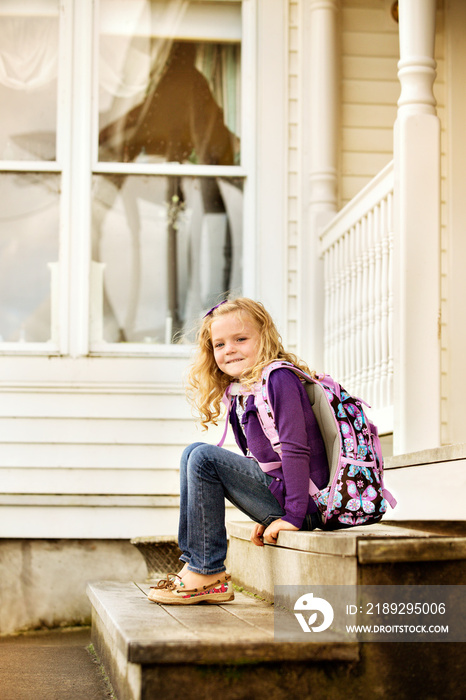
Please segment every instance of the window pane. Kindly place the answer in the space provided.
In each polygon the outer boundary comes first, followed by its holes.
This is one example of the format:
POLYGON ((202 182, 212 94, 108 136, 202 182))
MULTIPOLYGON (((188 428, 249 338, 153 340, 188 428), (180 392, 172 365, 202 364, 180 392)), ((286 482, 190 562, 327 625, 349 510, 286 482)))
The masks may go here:
POLYGON ((0 160, 56 160, 57 73, 58 59, 58 0, 26 0, 26 2, 0 2, 0 103, 2 107, 2 118, 0 122, 0 160))
POLYGON ((58 255, 59 176, 39 174, 2 174, 0 178, 0 199, 2 206, 0 217, 0 329, 1 342, 47 342, 51 337, 51 269, 48 265, 57 261, 58 255))
POLYGON ((93 261, 103 264, 103 340, 110 342, 136 342, 163 343, 178 342, 177 334, 188 333, 199 315, 218 301, 219 295, 228 290, 240 291, 242 274, 241 263, 243 207, 242 181, 237 179, 146 176, 95 176, 93 184, 93 261))
POLYGON ((172 162, 226 165, 238 164, 240 145, 241 2, 190 2, 186 0, 123 0, 118 3, 119 12, 115 12, 115 0, 100 0, 99 98, 99 160, 125 162, 140 160, 155 162, 172 162))

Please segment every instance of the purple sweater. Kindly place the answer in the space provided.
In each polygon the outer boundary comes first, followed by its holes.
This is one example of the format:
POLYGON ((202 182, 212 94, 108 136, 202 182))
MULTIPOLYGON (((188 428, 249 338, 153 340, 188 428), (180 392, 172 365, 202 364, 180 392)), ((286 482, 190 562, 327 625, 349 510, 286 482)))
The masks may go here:
MULTIPOLYGON (((329 475, 328 464, 323 439, 304 387, 293 371, 285 368, 278 368, 271 373, 269 380, 269 396, 282 448, 282 467, 268 473, 275 479, 268 487, 286 512, 282 519, 301 529, 305 515, 318 510, 309 494, 309 477, 320 488, 327 486, 329 475)), ((262 463, 275 462, 280 459, 272 448, 261 427, 254 402, 254 398, 251 394, 247 399, 245 411, 242 418, 243 432, 239 423, 236 411, 236 396, 233 402, 230 419, 236 442, 245 455, 249 449, 250 454, 262 463)))

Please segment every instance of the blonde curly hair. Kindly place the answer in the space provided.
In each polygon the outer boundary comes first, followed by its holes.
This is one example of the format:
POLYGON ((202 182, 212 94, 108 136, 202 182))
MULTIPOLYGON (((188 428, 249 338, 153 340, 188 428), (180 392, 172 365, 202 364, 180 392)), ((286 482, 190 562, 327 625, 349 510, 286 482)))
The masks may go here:
POLYGON ((307 373, 311 373, 307 365, 293 354, 285 351, 282 344, 282 340, 272 318, 261 303, 245 297, 230 299, 220 304, 204 317, 196 338, 198 345, 197 352, 189 373, 187 392, 205 430, 210 423, 216 425, 221 412, 221 400, 228 385, 232 382, 232 378, 220 370, 215 360, 211 337, 211 325, 214 320, 227 314, 236 313, 240 319, 246 315, 260 333, 260 343, 257 362, 253 368, 247 369, 240 379, 241 383, 250 388, 260 379, 263 368, 276 359, 288 361, 307 373))

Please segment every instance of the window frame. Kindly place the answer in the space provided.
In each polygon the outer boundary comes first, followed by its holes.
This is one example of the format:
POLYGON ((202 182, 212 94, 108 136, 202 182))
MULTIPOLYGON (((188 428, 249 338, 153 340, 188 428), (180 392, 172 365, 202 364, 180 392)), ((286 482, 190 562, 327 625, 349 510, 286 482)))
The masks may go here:
MULTIPOLYGON (((240 0, 242 8, 242 21, 241 62, 242 66, 241 85, 241 165, 227 166, 200 165, 171 163, 133 163, 99 161, 97 150, 98 116, 97 108, 93 110, 92 155, 91 176, 110 173, 117 174, 156 176, 211 177, 240 178, 244 181, 243 194, 243 241, 250 240, 253 235, 252 227, 249 222, 254 221, 253 208, 253 171, 255 156, 253 131, 255 108, 255 85, 252 77, 255 73, 255 46, 251 45, 255 35, 255 8, 256 0, 240 0)), ((191 352, 190 345, 134 343, 112 343, 104 341, 94 341, 88 332, 88 354, 92 356, 165 356, 169 355, 188 356, 191 352)), ((253 275, 256 261, 243 257, 243 291, 251 293, 254 284, 253 275)), ((93 312, 93 294, 99 294, 99 290, 92 290, 90 265, 91 261, 89 256, 89 328, 100 324, 100 319, 95 319, 93 312)), ((94 56, 98 56, 98 22, 99 0, 94 1, 94 56)), ((93 80, 93 105, 97 104, 96 81, 93 80)))
POLYGON ((64 355, 68 353, 68 334, 69 324, 68 311, 69 293, 67 281, 67 269, 69 265, 68 247, 68 237, 65 224, 68 208, 66 176, 67 146, 69 137, 65 127, 70 121, 71 87, 71 37, 72 25, 70 13, 65 10, 69 0, 57 0, 57 8, 59 39, 58 50, 57 103, 56 157, 56 161, 24 160, 19 161, 5 160, 0 161, 0 170, 1 174, 16 173, 39 173, 58 174, 61 179, 61 192, 59 208, 58 260, 49 262, 58 263, 58 273, 56 278, 55 297, 51 294, 51 337, 49 341, 41 342, 0 342, 0 355, 45 355, 49 356, 64 355))
POLYGON ((91 182, 93 176, 108 173, 157 176, 234 177, 243 179, 243 241, 249 241, 248 254, 243 257, 243 294, 253 296, 256 288, 256 245, 250 245, 250 241, 256 241, 255 225, 256 215, 255 193, 256 189, 256 59, 257 47, 256 24, 257 0, 240 0, 242 7, 241 164, 237 166, 218 166, 169 163, 115 163, 98 161, 96 143, 97 119, 94 67, 98 51, 98 0, 77 3, 73 0, 58 0, 59 24, 59 63, 57 89, 57 161, 0 161, 0 173, 28 172, 55 173, 61 176, 61 192, 59 208, 58 272, 55 297, 52 302, 51 340, 46 342, 0 342, 0 355, 93 356, 185 356, 191 352, 190 345, 92 342, 91 331, 93 324, 91 258, 91 182))

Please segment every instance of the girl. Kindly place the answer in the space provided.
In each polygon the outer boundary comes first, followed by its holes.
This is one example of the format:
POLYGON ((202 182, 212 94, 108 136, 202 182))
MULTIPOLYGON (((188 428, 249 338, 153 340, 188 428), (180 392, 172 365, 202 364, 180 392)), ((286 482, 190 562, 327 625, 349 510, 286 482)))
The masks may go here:
POLYGON ((319 525, 320 521, 314 501, 309 495, 309 476, 320 489, 327 484, 329 475, 324 443, 304 387, 292 370, 280 367, 270 374, 269 395, 282 448, 282 466, 266 475, 257 463, 277 462, 277 457, 263 431, 258 419, 251 388, 260 379, 263 368, 276 359, 286 360, 309 373, 307 366, 283 348, 280 337, 271 317, 261 304, 245 297, 222 302, 207 313, 198 334, 198 352, 189 376, 189 391, 205 428, 219 419, 223 394, 230 383, 234 396, 230 415, 230 421, 236 441, 243 454, 239 455, 223 448, 199 442, 188 446, 182 456, 180 470, 180 516, 178 541, 184 565, 178 575, 170 575, 151 589, 149 600, 166 604, 218 603, 233 599, 232 585, 224 563, 227 551, 225 520, 225 497, 256 522, 250 538, 255 545, 274 544, 281 530, 310 530, 319 525))

